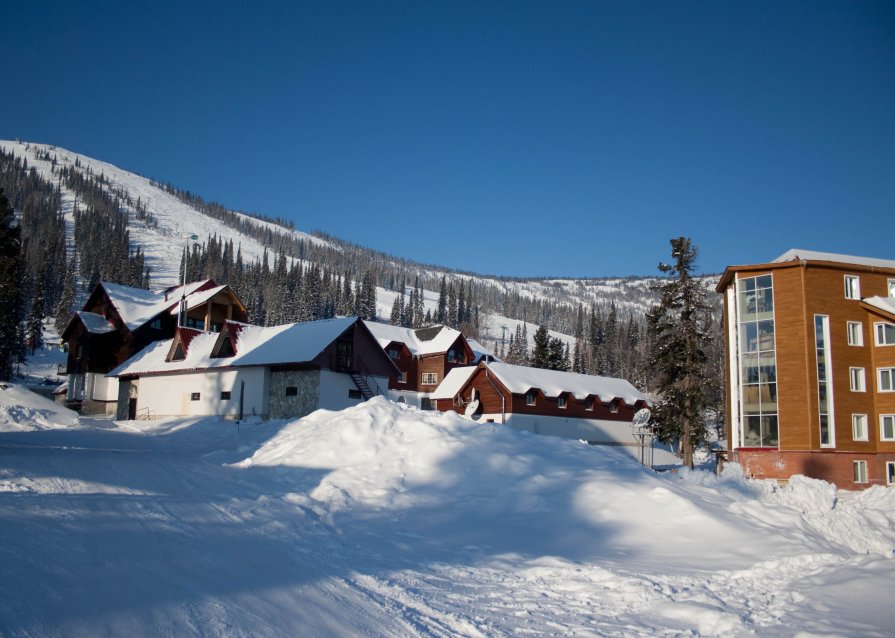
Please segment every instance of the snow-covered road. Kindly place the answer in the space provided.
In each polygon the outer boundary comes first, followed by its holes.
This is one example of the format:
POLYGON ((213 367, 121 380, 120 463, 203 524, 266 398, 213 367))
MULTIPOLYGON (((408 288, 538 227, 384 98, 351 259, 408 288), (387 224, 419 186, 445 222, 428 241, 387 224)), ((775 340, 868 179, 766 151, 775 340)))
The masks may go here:
POLYGON ((895 498, 892 489, 838 496, 819 481, 794 482, 786 491, 702 473, 660 476, 639 467, 627 454, 406 409, 378 400, 342 413, 319 412, 297 422, 235 423, 208 418, 146 423, 78 420, 14 387, 0 394, 0 636, 190 635, 211 636, 581 636, 804 635, 889 636, 895 631, 890 589, 895 579, 895 498))

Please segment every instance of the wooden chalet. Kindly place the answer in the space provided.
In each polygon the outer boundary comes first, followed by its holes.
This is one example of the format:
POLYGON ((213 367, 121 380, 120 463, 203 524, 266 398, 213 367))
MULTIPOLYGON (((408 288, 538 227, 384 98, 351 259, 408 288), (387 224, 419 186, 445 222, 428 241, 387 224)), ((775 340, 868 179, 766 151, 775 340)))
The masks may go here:
POLYGON ((173 338, 151 345, 110 373, 119 382, 118 419, 155 418, 189 415, 213 415, 239 419, 250 416, 265 418, 298 418, 318 409, 340 410, 386 392, 389 379, 398 373, 394 363, 383 351, 362 320, 352 317, 269 327, 254 326, 231 321, 226 321, 218 334, 179 326, 173 338))
POLYGON ((389 396, 392 400, 409 404, 422 409, 435 409, 428 397, 453 369, 472 365, 480 354, 474 351, 460 331, 444 326, 436 326, 414 329, 367 321, 366 324, 384 351, 394 362, 400 372, 389 380, 389 396))
POLYGON ((785 480, 795 473, 829 481, 844 489, 895 484, 895 261, 795 250, 791 250, 770 263, 727 267, 716 289, 723 296, 726 332, 727 434, 729 459, 740 463, 748 476, 785 480))
POLYGON ((152 291, 102 282, 97 285, 80 311, 75 313, 61 335, 68 348, 66 371, 69 376, 67 404, 86 413, 114 413, 118 396, 117 383, 104 375, 152 342, 172 338, 179 322, 200 331, 219 331, 226 320, 246 321, 246 308, 229 286, 216 284, 212 279, 157 291, 152 291), (181 304, 186 310, 181 317, 181 304))
POLYGON ((601 444, 634 445, 631 425, 636 412, 647 405, 647 398, 626 380, 483 361, 476 366, 452 369, 431 398, 438 410, 459 412, 478 420, 505 424, 517 429, 543 434, 584 440, 601 444))

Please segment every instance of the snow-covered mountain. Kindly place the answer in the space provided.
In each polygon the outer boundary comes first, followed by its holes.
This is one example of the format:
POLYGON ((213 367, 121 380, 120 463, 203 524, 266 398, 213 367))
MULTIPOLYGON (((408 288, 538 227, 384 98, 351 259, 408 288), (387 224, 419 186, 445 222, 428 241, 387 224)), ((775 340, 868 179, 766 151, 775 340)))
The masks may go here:
MULTIPOLYGON (((104 162, 56 146, 15 141, 0 141, 0 149, 23 159, 45 179, 59 185, 69 236, 73 233, 74 219, 73 212, 79 196, 67 187, 56 171, 62 167, 103 176, 104 188, 120 198, 128 215, 131 241, 143 251, 146 265, 151 268, 153 287, 174 286, 179 280, 180 258, 190 236, 195 235, 201 243, 212 235, 241 247, 243 259, 248 263, 260 259, 266 248, 275 256, 271 247, 229 225, 202 212, 161 187, 154 181, 104 162), (149 213, 149 217, 138 215, 138 206, 149 213)), ((409 270, 410 278, 417 274, 431 282, 445 276, 452 280, 474 279, 477 283, 505 296, 571 306, 615 303, 622 317, 629 312, 642 315, 657 298, 652 290, 659 278, 521 279, 497 278, 403 262, 401 266, 409 270)), ((482 322, 482 340, 493 345, 499 340, 514 333, 521 320, 489 309, 482 322)), ((275 234, 341 250, 339 243, 233 211, 258 225, 266 225, 275 234)), ((377 291, 377 309, 379 317, 387 319, 398 292, 379 287, 377 291)), ((430 285, 424 292, 425 308, 435 311, 439 293, 430 285)), ((537 326, 538 317, 528 317, 528 335, 531 340, 537 326)), ((573 337, 553 331, 553 335, 571 343, 573 337)), ((706 286, 712 287, 717 278, 707 277, 706 286)))

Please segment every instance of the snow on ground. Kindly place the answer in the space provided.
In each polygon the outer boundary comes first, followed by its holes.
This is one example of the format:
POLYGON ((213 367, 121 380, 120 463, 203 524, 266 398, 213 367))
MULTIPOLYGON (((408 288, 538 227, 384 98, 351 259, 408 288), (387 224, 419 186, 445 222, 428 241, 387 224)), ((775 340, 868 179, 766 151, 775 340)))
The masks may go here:
POLYGON ((861 493, 838 493, 825 483, 801 478, 782 488, 744 480, 733 465, 722 478, 705 472, 651 472, 634 461, 630 450, 592 446, 465 420, 456 415, 421 412, 377 399, 339 413, 319 411, 301 420, 236 423, 208 417, 128 422, 72 417, 11 385, 0 396, 0 636, 187 635, 230 636, 747 636, 888 636, 895 632, 895 614, 889 601, 895 570, 895 491, 876 487, 861 493))

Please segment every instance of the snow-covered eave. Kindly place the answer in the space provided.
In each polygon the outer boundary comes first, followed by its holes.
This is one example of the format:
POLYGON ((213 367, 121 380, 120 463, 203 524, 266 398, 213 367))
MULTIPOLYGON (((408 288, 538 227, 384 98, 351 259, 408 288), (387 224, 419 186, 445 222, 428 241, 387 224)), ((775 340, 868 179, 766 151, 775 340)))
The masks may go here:
POLYGON ((860 301, 861 306, 870 312, 879 314, 891 320, 895 321, 895 298, 875 296, 865 298, 860 301))
POLYGON ((178 368, 135 371, 116 374, 112 371, 104 376, 109 377, 116 377, 120 379, 132 379, 145 377, 164 376, 222 371, 240 369, 271 367, 281 367, 300 366, 309 369, 321 369, 320 365, 310 361, 296 361, 292 362, 262 363, 240 363, 232 362, 219 365, 188 367, 178 368))

